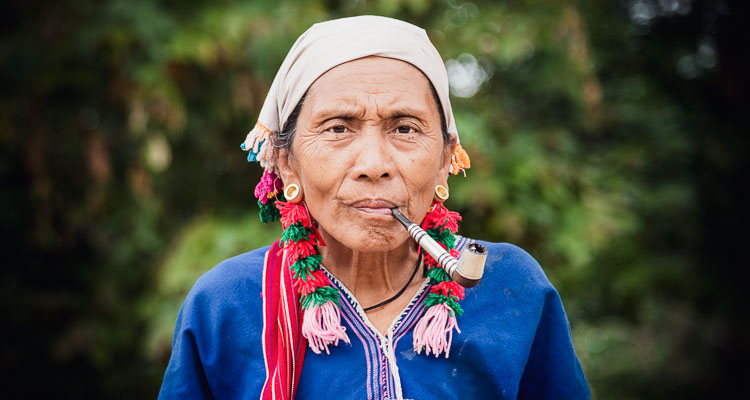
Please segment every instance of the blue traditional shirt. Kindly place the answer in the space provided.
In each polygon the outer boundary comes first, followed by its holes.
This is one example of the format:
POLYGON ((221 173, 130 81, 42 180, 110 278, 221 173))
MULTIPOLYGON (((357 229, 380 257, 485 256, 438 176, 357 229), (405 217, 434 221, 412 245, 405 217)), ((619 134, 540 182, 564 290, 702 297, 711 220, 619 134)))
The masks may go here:
MULTIPOLYGON (((412 346, 412 330, 423 313, 429 286, 428 279, 384 335, 374 328, 352 294, 334 276, 328 275, 341 294, 341 318, 351 342, 331 347, 331 355, 306 352, 296 397, 300 399, 334 398, 339 399, 590 399, 589 389, 573 347, 569 325, 559 296, 536 261, 525 251, 511 244, 479 242, 487 247, 489 254, 483 278, 478 285, 465 291, 466 298, 461 304, 465 312, 457 320, 461 333, 454 333, 448 358, 416 354, 412 346)), ((261 342, 263 319, 261 287, 264 256, 268 246, 226 260, 204 274, 196 283, 186 298, 178 315, 172 346, 172 352, 159 397, 163 399, 188 398, 246 399, 258 397, 266 377, 261 342)), ((460 237, 457 249, 461 249, 469 240, 460 237)))

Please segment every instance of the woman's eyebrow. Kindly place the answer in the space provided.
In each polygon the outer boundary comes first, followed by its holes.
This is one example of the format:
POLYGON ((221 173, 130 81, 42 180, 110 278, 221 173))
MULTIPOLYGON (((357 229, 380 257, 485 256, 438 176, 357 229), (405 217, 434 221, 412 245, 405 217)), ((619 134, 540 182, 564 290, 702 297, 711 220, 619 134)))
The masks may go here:
MULTIPOLYGON (((312 114, 312 119, 317 123, 322 123, 334 119, 338 119, 350 121, 364 118, 366 112, 366 108, 355 106, 342 106, 339 105, 335 106, 322 108, 318 110, 314 110, 312 114)), ((394 120, 402 118, 414 118, 424 123, 426 119, 427 110, 406 106, 399 107, 385 110, 378 110, 377 114, 380 118, 385 119, 394 120)))
POLYGON ((416 118, 421 122, 425 122, 425 114, 427 114, 427 111, 422 109, 409 107, 401 107, 381 112, 378 113, 381 118, 389 119, 412 118, 416 118))
POLYGON ((313 111, 312 117, 316 121, 324 122, 333 119, 337 119, 352 120, 363 117, 366 110, 360 107, 334 106, 336 107, 328 107, 313 111))

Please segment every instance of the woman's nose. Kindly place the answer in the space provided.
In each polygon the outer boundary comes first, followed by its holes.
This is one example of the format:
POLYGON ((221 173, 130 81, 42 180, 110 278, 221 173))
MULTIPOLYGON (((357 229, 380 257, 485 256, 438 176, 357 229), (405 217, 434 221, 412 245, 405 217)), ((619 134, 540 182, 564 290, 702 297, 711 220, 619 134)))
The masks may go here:
POLYGON ((357 180, 375 181, 392 178, 395 172, 395 168, 392 156, 392 152, 387 142, 386 134, 377 130, 371 129, 364 132, 357 138, 356 143, 357 158, 351 172, 352 177, 357 180))

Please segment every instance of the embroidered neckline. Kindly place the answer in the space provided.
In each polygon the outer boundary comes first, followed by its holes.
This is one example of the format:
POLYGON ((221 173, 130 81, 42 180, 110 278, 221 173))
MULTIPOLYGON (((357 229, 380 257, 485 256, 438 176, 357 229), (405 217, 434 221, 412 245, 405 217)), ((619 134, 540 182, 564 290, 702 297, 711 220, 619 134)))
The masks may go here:
POLYGON ((369 319, 363 308, 351 291, 329 271, 321 264, 321 269, 331 281, 334 285, 344 296, 356 312, 357 315, 379 340, 386 340, 388 335, 394 336, 400 326, 403 319, 414 307, 424 292, 430 287, 429 278, 425 278, 417 291, 413 296, 405 307, 391 323, 385 335, 376 328, 369 319))

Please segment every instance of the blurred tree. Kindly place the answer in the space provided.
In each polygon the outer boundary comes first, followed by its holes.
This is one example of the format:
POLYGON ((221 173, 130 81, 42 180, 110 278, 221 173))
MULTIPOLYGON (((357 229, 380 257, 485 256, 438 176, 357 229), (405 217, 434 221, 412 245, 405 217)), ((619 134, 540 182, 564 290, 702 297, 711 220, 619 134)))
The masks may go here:
POLYGON ((1 307, 9 328, 0 353, 11 397, 152 397, 158 388, 168 355, 171 332, 180 302, 198 276, 223 258, 269 243, 280 233, 259 223, 250 192, 262 171, 246 164, 238 143, 253 123, 275 72, 295 38, 314 22, 350 15, 371 14, 393 16, 424 27, 446 60, 459 130, 474 163, 466 178, 451 178, 451 207, 463 212, 463 235, 519 244, 540 260, 565 300, 578 350, 595 396, 603 399, 700 398, 748 391, 738 384, 747 373, 742 357, 749 348, 738 250, 744 242, 747 156, 748 56, 747 2, 714 0, 520 1, 396 0, 380 1, 111 1, 69 0, 53 2, 10 2, 0 24, 0 150, 2 240, 8 254, 0 283, 1 307))

